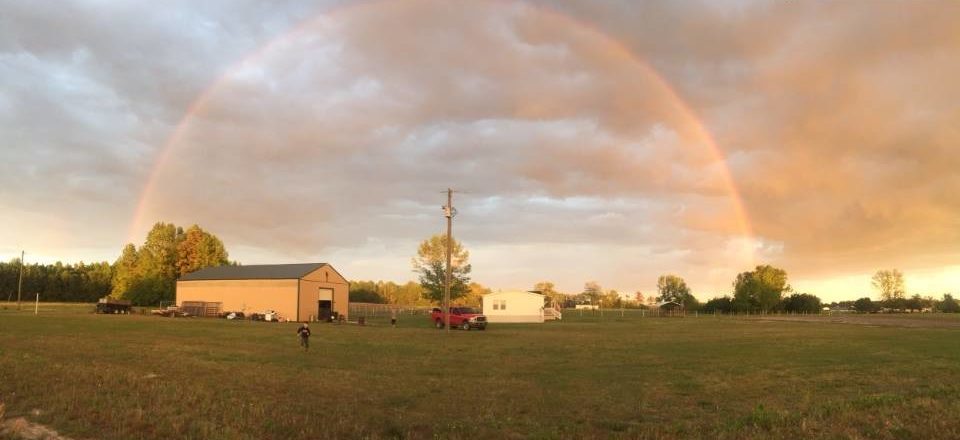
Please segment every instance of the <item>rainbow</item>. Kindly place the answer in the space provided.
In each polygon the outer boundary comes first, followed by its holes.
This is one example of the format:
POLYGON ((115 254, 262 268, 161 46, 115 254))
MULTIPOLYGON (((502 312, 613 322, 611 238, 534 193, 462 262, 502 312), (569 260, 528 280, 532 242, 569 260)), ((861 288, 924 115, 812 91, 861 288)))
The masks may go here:
MULTIPOLYGON (((557 22, 588 34, 604 44, 610 55, 640 69, 669 99, 669 103, 685 120, 690 122, 696 136, 709 151, 710 157, 722 165, 721 176, 735 211, 737 226, 741 236, 747 238, 753 238, 752 227, 744 203, 723 152, 699 116, 662 75, 646 61, 620 41, 599 29, 594 24, 580 20, 543 5, 527 3, 517 0, 471 0, 483 3, 521 4, 549 17, 557 22)), ((290 30, 272 39, 229 68, 191 102, 184 115, 161 148, 139 197, 128 231, 128 242, 135 242, 141 228, 148 227, 144 222, 152 195, 156 190, 161 172, 169 161, 188 128, 190 120, 204 111, 213 96, 230 81, 231 74, 237 70, 257 64, 273 49, 306 33, 319 21, 362 8, 373 8, 395 1, 389 0, 371 0, 341 5, 321 12, 299 23, 290 30)), ((747 251, 752 265, 753 249, 747 251)))

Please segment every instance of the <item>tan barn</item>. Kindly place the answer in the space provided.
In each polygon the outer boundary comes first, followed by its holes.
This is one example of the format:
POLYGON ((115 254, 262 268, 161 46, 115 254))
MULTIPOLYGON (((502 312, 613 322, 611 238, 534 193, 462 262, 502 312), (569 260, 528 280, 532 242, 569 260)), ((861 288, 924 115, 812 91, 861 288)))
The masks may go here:
POLYGON ((176 303, 181 305, 185 302, 197 302, 220 303, 220 310, 227 312, 238 311, 248 314, 272 310, 289 320, 304 321, 318 319, 322 320, 334 313, 346 317, 348 313, 349 292, 347 280, 328 264, 324 263, 301 264, 226 266, 205 268, 181 277, 176 284, 176 303))

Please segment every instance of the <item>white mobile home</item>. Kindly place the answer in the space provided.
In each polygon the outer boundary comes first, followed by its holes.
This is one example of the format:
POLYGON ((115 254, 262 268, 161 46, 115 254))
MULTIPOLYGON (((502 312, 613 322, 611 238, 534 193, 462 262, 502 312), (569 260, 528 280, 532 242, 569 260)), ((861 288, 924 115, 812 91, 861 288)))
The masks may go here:
POLYGON ((483 296, 483 313, 489 322, 496 323, 544 323, 544 315, 545 296, 537 293, 521 291, 506 291, 488 294, 483 296))

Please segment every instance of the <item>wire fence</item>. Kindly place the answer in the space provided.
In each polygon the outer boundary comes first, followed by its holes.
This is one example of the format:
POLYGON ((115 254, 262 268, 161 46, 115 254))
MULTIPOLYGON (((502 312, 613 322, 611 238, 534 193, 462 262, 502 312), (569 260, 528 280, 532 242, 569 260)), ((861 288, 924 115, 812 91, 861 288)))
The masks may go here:
MULTIPOLYGON (((731 312, 727 313, 694 311, 666 310, 655 308, 640 309, 632 308, 605 308, 585 309, 565 308, 561 310, 562 318, 581 317, 585 318, 594 317, 650 318, 683 317, 736 317, 745 318, 771 316, 811 316, 832 315, 839 312, 821 311, 813 313, 767 312, 731 312)), ((435 306, 425 305, 405 305, 350 302, 349 307, 349 315, 352 319, 362 316, 368 318, 384 318, 408 316, 422 316, 429 315, 435 306)))
POLYGON ((748 318, 769 317, 827 316, 846 315, 856 313, 851 311, 827 311, 805 312, 764 312, 754 311, 750 312, 690 311, 675 309, 670 310, 666 309, 652 308, 639 309, 635 308, 600 308, 588 309, 564 308, 562 312, 564 318, 573 317, 581 317, 585 318, 592 317, 652 318, 669 317, 717 317, 748 318))
POLYGON ((391 317, 395 312, 397 316, 416 316, 429 315, 435 306, 415 306, 388 304, 350 302, 348 309, 349 315, 352 319, 359 316, 375 318, 380 317, 391 317))

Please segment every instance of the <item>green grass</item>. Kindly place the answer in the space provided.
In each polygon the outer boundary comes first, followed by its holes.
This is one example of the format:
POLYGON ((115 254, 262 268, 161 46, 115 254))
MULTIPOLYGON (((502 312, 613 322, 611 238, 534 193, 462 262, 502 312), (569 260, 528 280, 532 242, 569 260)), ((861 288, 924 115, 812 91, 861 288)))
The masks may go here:
POLYGON ((876 327, 815 322, 778 322, 725 318, 645 318, 608 312, 603 320, 589 314, 566 313, 567 320, 539 325, 493 325, 486 331, 435 331, 425 317, 402 317, 398 329, 384 325, 384 318, 374 318, 371 326, 316 324, 310 353, 299 351, 293 324, 131 316, 93 315, 90 306, 42 306, 38 317, 31 308, 20 312, 0 306, 0 402, 6 403, 7 417, 23 416, 74 437, 112 439, 161 438, 231 439, 344 438, 880 438, 885 439, 960 438, 960 329, 876 327))

